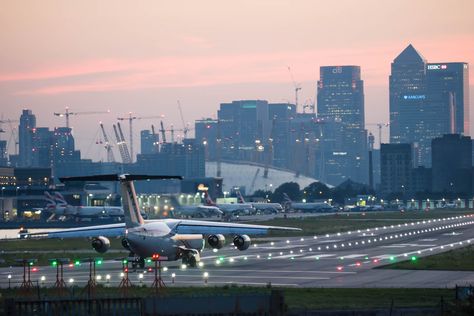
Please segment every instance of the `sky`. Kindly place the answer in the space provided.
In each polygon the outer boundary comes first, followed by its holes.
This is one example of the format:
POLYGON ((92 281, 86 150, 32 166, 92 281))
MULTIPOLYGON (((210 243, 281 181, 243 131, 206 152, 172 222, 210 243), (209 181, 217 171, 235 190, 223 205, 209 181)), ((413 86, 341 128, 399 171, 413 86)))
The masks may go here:
MULTIPOLYGON (((64 119, 53 116, 53 112, 63 112, 66 106, 76 112, 111 110, 109 114, 90 114, 70 117, 76 142, 84 158, 105 159, 105 149, 96 143, 99 138, 99 121, 103 121, 110 137, 117 117, 132 114, 142 117, 163 115, 165 126, 183 127, 176 101, 181 103, 185 123, 193 124, 195 119, 215 116, 220 103, 246 99, 259 99, 271 102, 294 102, 294 85, 288 66, 296 82, 303 86, 299 96, 300 104, 314 100, 320 65, 360 65, 364 82, 366 123, 388 122, 388 79, 391 61, 410 43, 430 62, 467 62, 474 66, 474 0, 433 1, 410 0, 382 1, 249 0, 153 1, 0 0, 0 114, 5 119, 18 119, 23 108, 32 109, 37 118, 38 126, 64 126, 64 119)), ((159 125, 159 119, 134 120, 135 148, 139 149, 139 130, 159 125)), ((471 105, 474 97, 474 71, 470 71, 471 105)), ((471 135, 474 135, 474 109, 471 109, 471 135)), ((375 125, 367 125, 368 129, 377 135, 375 125)), ((383 140, 387 140, 388 135, 385 130, 383 140)), ((8 132, 0 137, 10 138, 8 132)))

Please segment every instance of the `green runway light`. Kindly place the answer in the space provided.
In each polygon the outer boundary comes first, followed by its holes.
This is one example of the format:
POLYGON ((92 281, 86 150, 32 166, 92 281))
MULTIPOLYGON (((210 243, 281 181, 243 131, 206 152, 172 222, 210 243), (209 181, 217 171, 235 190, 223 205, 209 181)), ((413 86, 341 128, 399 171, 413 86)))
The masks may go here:
POLYGON ((57 261, 52 261, 52 266, 57 266, 57 261))
POLYGON ((80 265, 80 261, 78 260, 76 260, 75 263, 76 266, 80 265))
POLYGON ((101 265, 103 263, 102 259, 98 259, 96 262, 97 265, 101 265))
POLYGON ((29 262, 29 265, 32 266, 33 264, 33 262, 29 262))
POLYGON ((319 260, 321 258, 317 257, 316 256, 316 260, 319 260))
POLYGON ((147 259, 147 263, 151 263, 151 259, 147 259))
POLYGON ((222 263, 224 261, 224 257, 219 257, 219 259, 222 263))
POLYGON ((411 261, 415 261, 418 259, 414 256, 412 256, 411 259, 411 261))
POLYGON ((390 258, 390 261, 394 261, 395 259, 392 255, 390 258))
POLYGON ((128 263, 128 259, 127 261, 126 259, 122 261, 124 263, 122 264, 127 264, 128 263))
POLYGON ((366 255, 365 260, 368 260, 370 258, 367 256, 366 255))

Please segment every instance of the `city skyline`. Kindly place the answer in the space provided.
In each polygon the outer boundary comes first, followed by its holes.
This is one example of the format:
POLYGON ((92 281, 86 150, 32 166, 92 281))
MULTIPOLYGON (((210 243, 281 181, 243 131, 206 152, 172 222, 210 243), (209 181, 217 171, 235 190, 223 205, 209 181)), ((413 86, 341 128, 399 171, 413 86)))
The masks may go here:
MULTIPOLYGON (((74 111, 111 110, 109 115, 74 117, 71 122, 78 147, 86 157, 96 159, 101 148, 94 147, 100 119, 111 126, 117 116, 123 116, 131 110, 139 116, 165 114, 165 125, 182 126, 176 102, 180 99, 186 122, 215 115, 220 104, 234 100, 259 99, 271 102, 294 102, 294 88, 287 66, 291 67, 295 81, 302 84, 299 107, 310 98, 315 99, 316 87, 320 66, 343 65, 359 65, 365 85, 366 123, 388 122, 388 79, 391 61, 410 43, 430 61, 463 62, 474 64, 474 23, 469 15, 474 5, 468 1, 457 1, 453 4, 433 6, 428 0, 409 4, 405 0, 382 7, 375 1, 316 4, 310 1, 291 2, 243 2, 237 5, 209 1, 180 8, 178 4, 159 5, 149 1, 139 6, 129 3, 111 8, 109 2, 68 3, 48 1, 31 3, 27 6, 13 2, 4 4, 0 14, 3 26, 0 33, 4 48, 0 54, 0 92, 1 112, 5 118, 18 119, 23 108, 30 108, 38 117, 38 126, 65 126, 64 121, 53 116, 53 112, 62 112, 67 105, 74 111), (92 121, 97 128, 91 128, 92 121)), ((150 129, 151 121, 137 121, 135 125, 135 144, 139 143, 139 129, 150 129)), ((366 126, 374 135, 376 127, 366 126)), ((470 92, 474 91, 472 74, 470 92)), ((471 109, 471 123, 474 114, 471 109)))

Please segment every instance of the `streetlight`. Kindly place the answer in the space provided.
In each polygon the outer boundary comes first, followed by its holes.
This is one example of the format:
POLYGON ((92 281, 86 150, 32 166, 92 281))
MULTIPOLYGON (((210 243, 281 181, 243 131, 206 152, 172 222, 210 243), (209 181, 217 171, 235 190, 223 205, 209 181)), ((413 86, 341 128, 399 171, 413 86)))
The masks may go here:
POLYGON ((171 278, 172 276, 172 284, 176 283, 175 282, 176 273, 175 275, 175 273, 172 273, 171 278))
POLYGON ((11 287, 11 281, 12 275, 10 274, 9 273, 7 277, 8 277, 9 290, 11 287))

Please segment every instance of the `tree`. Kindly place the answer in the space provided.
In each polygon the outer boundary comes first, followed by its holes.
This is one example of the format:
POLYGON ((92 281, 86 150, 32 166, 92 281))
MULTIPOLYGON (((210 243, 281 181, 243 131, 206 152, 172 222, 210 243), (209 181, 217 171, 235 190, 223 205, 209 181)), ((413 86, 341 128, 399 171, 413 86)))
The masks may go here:
POLYGON ((288 182, 282 184, 277 188, 275 190, 272 196, 271 200, 277 202, 281 203, 285 200, 283 194, 285 193, 293 200, 300 200, 301 197, 300 188, 299 184, 294 182, 288 182))
POLYGON ((331 190, 324 183, 318 182, 314 182, 309 185, 303 189, 303 196, 308 200, 313 201, 311 200, 327 199, 332 197, 331 192, 331 190))

